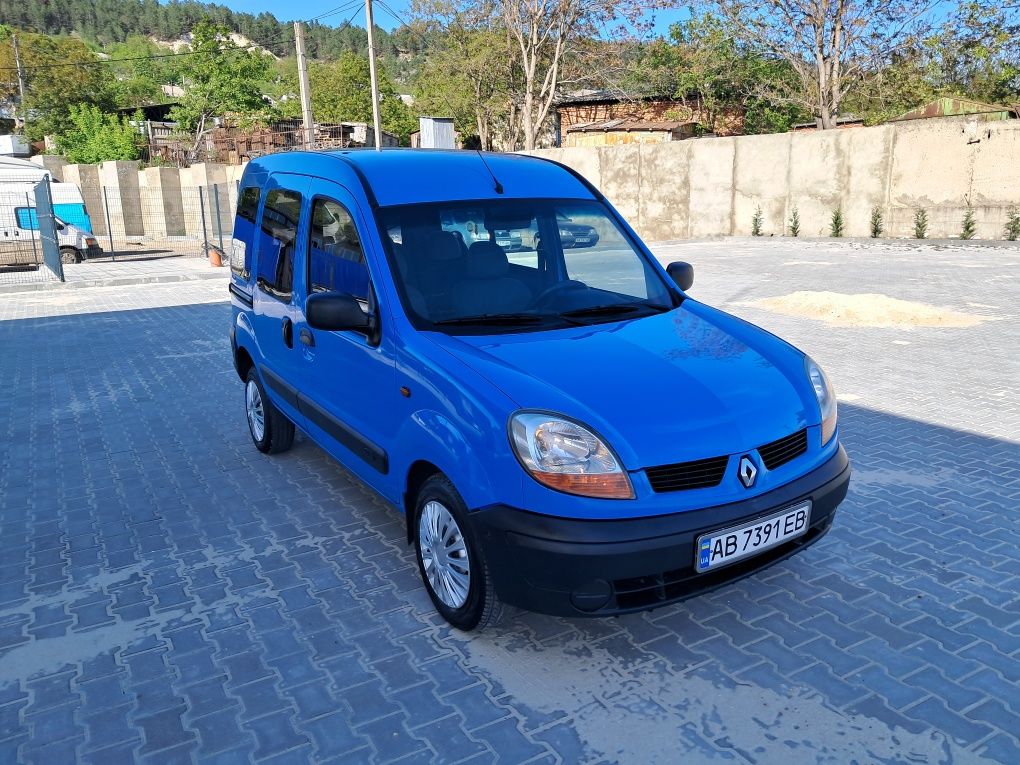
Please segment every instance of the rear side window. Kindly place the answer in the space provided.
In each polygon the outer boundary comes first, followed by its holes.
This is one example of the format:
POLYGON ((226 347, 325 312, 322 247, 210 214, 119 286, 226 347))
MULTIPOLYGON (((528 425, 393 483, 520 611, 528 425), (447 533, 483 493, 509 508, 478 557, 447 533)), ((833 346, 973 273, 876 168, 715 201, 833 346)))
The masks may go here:
POLYGON ((27 207, 17 207, 16 212, 17 224, 19 228, 26 230, 39 230, 38 220, 35 208, 27 207))
POLYGON ((238 200, 234 233, 234 241, 231 253, 231 270, 247 279, 251 269, 251 257, 260 193, 260 187, 249 187, 242 190, 238 200))
POLYGON ((262 214, 259 238, 257 283, 264 292, 280 299, 290 299, 292 294, 296 238, 302 198, 299 193, 283 189, 274 189, 268 193, 262 214))
POLYGON ((312 209, 309 243, 309 283, 311 292, 327 292, 331 291, 348 293, 362 300, 367 300, 369 277, 361 242, 352 217, 347 209, 339 203, 329 199, 320 198, 315 200, 312 209))

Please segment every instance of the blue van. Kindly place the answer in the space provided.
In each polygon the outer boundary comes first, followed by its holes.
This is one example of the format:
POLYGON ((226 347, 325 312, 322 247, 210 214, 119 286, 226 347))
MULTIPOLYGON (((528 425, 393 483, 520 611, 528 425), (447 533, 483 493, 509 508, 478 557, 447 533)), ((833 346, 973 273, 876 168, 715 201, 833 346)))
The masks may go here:
POLYGON ((496 622, 506 604, 555 615, 600 616, 655 608, 746 576, 803 549, 826 533, 847 490, 851 468, 838 436, 836 398, 824 372, 804 352, 746 322, 691 299, 692 266, 677 262, 665 269, 596 188, 567 166, 527 156, 420 150, 279 153, 249 163, 241 182, 231 261, 232 347, 253 442, 265 454, 285 451, 298 428, 404 515, 427 591, 441 616, 464 631, 496 622), (591 229, 596 243, 583 249, 561 239, 562 221, 591 229), (522 232, 508 248, 507 231, 522 232))

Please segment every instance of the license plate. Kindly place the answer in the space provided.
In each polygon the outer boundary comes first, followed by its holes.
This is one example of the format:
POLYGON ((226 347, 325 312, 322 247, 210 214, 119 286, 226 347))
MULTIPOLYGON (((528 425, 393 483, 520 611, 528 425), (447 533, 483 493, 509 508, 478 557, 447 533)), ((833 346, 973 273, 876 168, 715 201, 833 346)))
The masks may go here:
POLYGON ((590 237, 575 237, 575 242, 580 243, 586 243, 590 242, 590 237))
POLYGON ((806 533, 810 524, 811 503, 808 501, 752 522, 715 531, 702 535, 697 539, 695 567, 698 572, 703 572, 733 563, 781 544, 806 533))

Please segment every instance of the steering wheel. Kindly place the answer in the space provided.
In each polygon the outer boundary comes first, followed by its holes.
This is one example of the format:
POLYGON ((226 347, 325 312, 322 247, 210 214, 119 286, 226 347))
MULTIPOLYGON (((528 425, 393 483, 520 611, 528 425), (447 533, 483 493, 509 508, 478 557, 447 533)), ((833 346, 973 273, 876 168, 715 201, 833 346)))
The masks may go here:
POLYGON ((538 294, 532 301, 532 307, 540 308, 545 306, 551 296, 557 295, 562 292, 574 291, 589 288, 585 283, 575 280, 557 281, 547 287, 538 294))

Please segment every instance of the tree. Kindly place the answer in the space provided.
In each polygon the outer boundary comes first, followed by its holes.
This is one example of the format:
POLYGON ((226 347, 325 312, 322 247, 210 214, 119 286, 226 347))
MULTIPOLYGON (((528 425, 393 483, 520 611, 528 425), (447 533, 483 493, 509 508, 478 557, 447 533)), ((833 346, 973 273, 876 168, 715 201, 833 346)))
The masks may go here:
MULTIPOLYGON (((345 51, 333 63, 313 62, 309 68, 309 81, 312 99, 312 112, 317 122, 363 122, 372 125, 373 117, 368 56, 345 51)), ((418 126, 416 117, 401 99, 392 81, 383 69, 377 70, 380 99, 380 116, 383 129, 395 135, 406 145, 410 135, 418 126)), ((300 116, 300 102, 296 99, 289 98, 278 106, 282 114, 292 117, 300 116)), ((297 92, 296 64, 291 59, 283 76, 286 83, 293 77, 289 92, 297 92)))
POLYGON ((78 104, 69 107, 69 124, 56 137, 58 151, 72 163, 94 164, 109 160, 134 160, 139 158, 139 133, 128 121, 115 115, 103 113, 98 107, 88 104, 78 104))
POLYGON ((710 9, 728 20, 743 41, 756 45, 787 62, 796 74, 799 88, 780 92, 776 96, 800 103, 816 115, 823 130, 836 127, 843 102, 865 76, 887 62, 894 51, 916 39, 924 30, 923 19, 932 6, 931 0, 704 0, 710 9))
POLYGON ((494 25, 497 20, 489 9, 477 4, 457 5, 441 1, 415 4, 419 35, 436 41, 429 48, 416 82, 415 105, 421 113, 453 117, 458 130, 465 135, 476 134, 482 148, 488 150, 495 147, 497 126, 504 127, 511 99, 512 65, 514 51, 505 32, 494 25))
POLYGON ((120 109, 165 102, 162 84, 181 84, 181 64, 187 57, 179 59, 164 56, 170 51, 144 37, 136 35, 128 38, 125 42, 111 44, 105 49, 110 62, 107 66, 110 73, 109 90, 113 100, 120 109), (118 59, 131 59, 119 63, 118 59))
POLYGON ((183 131, 192 133, 194 141, 190 154, 195 155, 213 116, 241 115, 244 122, 255 123, 265 120, 270 109, 262 94, 264 84, 270 79, 272 71, 271 58, 266 54, 241 48, 229 40, 229 29, 203 20, 193 28, 191 51, 197 55, 182 56, 181 73, 185 90, 180 102, 170 111, 171 119, 176 120, 183 131))
MULTIPOLYGON (((86 103, 108 108, 111 104, 108 89, 109 75, 93 54, 80 40, 68 37, 59 38, 38 34, 17 32, 25 83, 25 98, 20 110, 20 116, 28 118, 24 131, 30 138, 37 139, 56 132, 67 121, 71 104, 86 103)), ((12 40, 15 29, 0 25, 0 67, 10 74, 0 84, 0 98, 10 102, 19 99, 12 40)))
POLYGON ((538 136, 546 121, 560 86, 565 62, 573 55, 585 51, 585 43, 612 33, 609 25, 621 20, 635 26, 639 25, 642 12, 653 3, 649 0, 500 0, 493 0, 511 41, 516 48, 512 66, 519 78, 520 90, 519 110, 515 116, 520 125, 524 148, 530 150, 536 148, 538 136))

